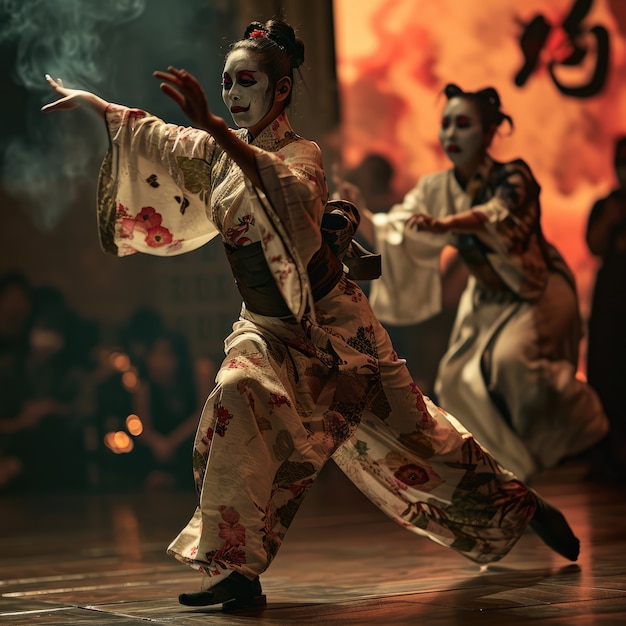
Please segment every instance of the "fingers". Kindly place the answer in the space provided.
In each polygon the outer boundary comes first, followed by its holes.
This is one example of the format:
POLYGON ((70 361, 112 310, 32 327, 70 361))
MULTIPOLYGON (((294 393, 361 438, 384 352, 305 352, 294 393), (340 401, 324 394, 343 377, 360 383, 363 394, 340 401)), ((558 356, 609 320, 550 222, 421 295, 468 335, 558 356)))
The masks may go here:
POLYGON ((206 94, 199 82, 194 76, 185 70, 179 69, 169 65, 166 71, 159 70, 152 73, 156 78, 161 80, 160 88, 163 93, 175 101, 188 118, 199 128, 208 130, 212 123, 213 117, 209 108, 206 94))
POLYGON ((52 85, 56 87, 63 87, 63 82, 61 78, 57 78, 56 81, 49 75, 46 75, 48 82, 52 85))
POLYGON ((169 65, 168 72, 162 72, 158 71, 153 74, 157 77, 159 77, 177 86, 182 90, 192 93, 197 96, 204 96, 204 90, 194 75, 183 69, 179 69, 169 65))
POLYGON ((64 86, 63 82, 61 78, 57 78, 56 81, 49 74, 45 74, 45 78, 48 83, 52 88, 54 90, 58 93, 65 95, 68 93, 64 86))
POLYGON ((167 71, 157 71, 153 72, 153 76, 164 82, 160 85, 161 89, 171 97, 174 97, 172 86, 173 86, 182 91, 186 88, 186 73, 182 70, 178 70, 170 66, 167 71), (164 90, 165 84, 170 86, 168 90, 164 90))
POLYGON ((181 86, 183 83, 196 82, 195 78, 185 70, 180 70, 172 66, 168 66, 167 72, 158 70, 152 73, 154 76, 162 80, 167 80, 167 81, 181 86))
POLYGON ((432 218, 429 216, 421 214, 417 214, 410 217, 407 221, 407 226, 416 230, 428 230, 432 223, 432 218))
POLYGON ((76 104, 71 104, 72 96, 71 97, 72 90, 69 90, 64 87, 63 82, 60 78, 53 79, 50 74, 45 74, 45 79, 53 90, 62 96, 61 98, 42 106, 40 110, 44 112, 74 108, 75 108, 76 104))
POLYGON ((67 103, 68 98, 64 89, 62 81, 59 77, 56 82, 49 74, 45 74, 45 78, 53 90, 65 97, 55 101, 49 103, 41 107, 40 111, 46 112, 60 109, 64 108, 66 101, 67 103))
POLYGON ((187 114, 190 114, 192 109, 199 111, 204 109, 208 109, 206 95, 202 87, 194 76, 186 71, 169 66, 167 71, 156 71, 152 74, 157 78, 163 81, 160 85, 161 91, 174 100, 187 114))
POLYGON ((193 90, 194 84, 189 82, 189 75, 175 68, 168 68, 169 71, 157 71, 153 72, 153 76, 159 80, 163 81, 160 86, 162 90, 169 96, 173 98, 178 102, 179 98, 175 96, 175 92, 179 97, 181 92, 188 93, 193 90))
POLYGON ((182 109, 186 103, 186 98, 176 89, 170 85, 166 82, 161 82, 160 87, 161 91, 169 97, 173 99, 182 109))
POLYGON ((417 215, 412 215, 407 221, 407 227, 419 230, 419 216, 417 215))
POLYGON ((187 70, 175 68, 174 66, 168 66, 169 71, 180 79, 182 79, 187 76, 189 76, 189 74, 185 71, 187 70))
POLYGON ((55 81, 49 74, 45 74, 45 78, 46 80, 52 88, 56 90, 63 87, 63 86, 62 82, 60 78, 55 81))
POLYGON ((72 98, 68 96, 59 99, 42 106, 40 110, 44 112, 59 110, 67 110, 75 108, 76 104, 72 105, 72 98))
POLYGON ((179 84, 179 79, 171 73, 166 72, 162 71, 153 71, 153 76, 161 80, 164 80, 175 84, 179 84))

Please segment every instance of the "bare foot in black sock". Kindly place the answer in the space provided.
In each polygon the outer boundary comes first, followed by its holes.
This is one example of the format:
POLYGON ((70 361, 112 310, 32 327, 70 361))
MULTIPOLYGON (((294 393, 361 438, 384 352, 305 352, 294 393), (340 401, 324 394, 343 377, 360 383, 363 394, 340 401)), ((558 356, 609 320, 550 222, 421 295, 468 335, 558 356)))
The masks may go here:
POLYGON ((530 490, 535 497, 537 504, 537 508, 534 515, 529 524, 532 529, 544 542, 547 545, 556 552, 571 561, 576 561, 578 557, 580 549, 580 543, 577 537, 573 533, 568 523, 563 515, 558 509, 551 505, 535 492, 530 490))

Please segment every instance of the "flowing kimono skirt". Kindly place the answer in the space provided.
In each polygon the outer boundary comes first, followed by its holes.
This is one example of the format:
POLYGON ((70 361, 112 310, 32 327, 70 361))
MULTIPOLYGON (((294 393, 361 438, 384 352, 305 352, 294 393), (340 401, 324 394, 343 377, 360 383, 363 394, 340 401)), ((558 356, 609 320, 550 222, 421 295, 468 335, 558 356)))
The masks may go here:
POLYGON ((542 471, 554 467, 564 459, 582 452, 607 435, 608 422, 601 403, 593 388, 576 377, 581 326, 575 292, 561 273, 551 272, 545 293, 537 302, 531 303, 507 294, 494 294, 481 291, 472 277, 462 296, 447 352, 441 360, 435 387, 438 402, 461 419, 477 440, 522 480, 527 481, 542 471))
POLYGON ((194 448, 194 472, 200 502, 190 522, 172 542, 167 552, 207 574, 209 588, 235 570, 251 578, 263 572, 274 558, 299 507, 325 462, 331 457, 355 485, 397 523, 483 564, 504 557, 523 533, 535 510, 535 499, 524 485, 495 461, 454 418, 425 398, 411 379, 404 361, 398 358, 384 328, 378 322, 358 285, 344 277, 328 295, 316 303, 316 323, 258 316, 244 309, 225 343, 226 356, 201 417, 194 448))

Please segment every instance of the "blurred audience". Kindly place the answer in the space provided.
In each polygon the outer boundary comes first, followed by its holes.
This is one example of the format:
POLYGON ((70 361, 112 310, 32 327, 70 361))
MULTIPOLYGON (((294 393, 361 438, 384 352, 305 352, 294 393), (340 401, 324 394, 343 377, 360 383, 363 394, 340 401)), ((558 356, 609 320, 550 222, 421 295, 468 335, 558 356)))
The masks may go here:
POLYGON ((32 288, 28 280, 21 273, 11 272, 0 277, 0 489, 12 483, 22 470, 22 461, 16 449, 15 439, 17 434, 37 423, 42 410, 33 403, 27 403, 28 396, 25 371, 25 364, 28 352, 29 335, 33 312, 33 303, 32 288))
POLYGON ((193 489, 194 485, 189 466, 194 437, 203 403, 214 383, 216 368, 210 359, 192 357, 185 336, 167 327, 159 313, 150 307, 139 307, 119 330, 118 346, 101 342, 99 326, 95 322, 84 319, 70 307, 61 291, 52 285, 35 286, 19 271, 0 275, 0 493, 21 493, 64 492, 86 489, 111 491, 181 489, 193 489))
POLYGON ((597 390, 610 422, 610 432, 597 451, 593 471, 598 477, 626 481, 626 396, 623 391, 623 374, 626 369, 626 249, 626 135, 615 142, 614 165, 617 185, 608 195, 597 200, 592 207, 587 224, 586 239, 590 252, 602 262, 597 272, 591 306, 588 335, 587 370, 588 381, 597 390))
POLYGON ((140 417, 144 430, 138 438, 139 443, 149 450, 145 487, 149 489, 180 487, 193 487, 189 461, 203 403, 211 390, 216 372, 208 362, 193 363, 184 336, 173 331, 164 330, 149 344, 145 357, 145 375, 141 377, 134 399, 134 413, 140 417))
MULTIPOLYGON (((2 390, 0 424, 2 456, 5 469, 0 480, 0 485, 24 491, 53 491, 80 488, 85 485, 83 458, 84 448, 83 438, 84 418, 79 409, 83 383, 91 366, 89 355, 97 340, 97 327, 79 317, 68 305, 61 291, 49 286, 33 288, 25 278, 11 274, 9 278, 10 289, 1 289, 3 304, 0 308, 3 343, 2 371, 0 375, 2 390)), ((3 285, 8 284, 5 276, 3 285)))
POLYGON ((194 489, 193 479, 189 469, 194 437, 203 403, 214 383, 215 367, 210 359, 192 358, 185 336, 167 327, 158 312, 149 307, 141 307, 135 311, 120 332, 120 346, 103 351, 101 369, 94 393, 93 435, 89 438, 97 448, 91 473, 97 486, 108 490, 121 488, 135 490, 194 489))

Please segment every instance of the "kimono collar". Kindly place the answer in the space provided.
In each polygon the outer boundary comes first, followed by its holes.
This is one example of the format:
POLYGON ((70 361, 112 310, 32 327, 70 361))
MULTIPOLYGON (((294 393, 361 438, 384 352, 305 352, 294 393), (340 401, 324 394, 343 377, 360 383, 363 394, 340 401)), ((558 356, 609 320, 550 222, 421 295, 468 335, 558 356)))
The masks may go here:
POLYGON ((473 200, 479 197, 487 182, 495 162, 487 154, 485 157, 479 165, 468 182, 464 191, 473 200))
POLYGON ((287 144, 299 138, 292 128, 284 110, 280 115, 250 142, 250 135, 247 133, 247 141, 253 145, 269 152, 275 152, 279 150, 287 144))

